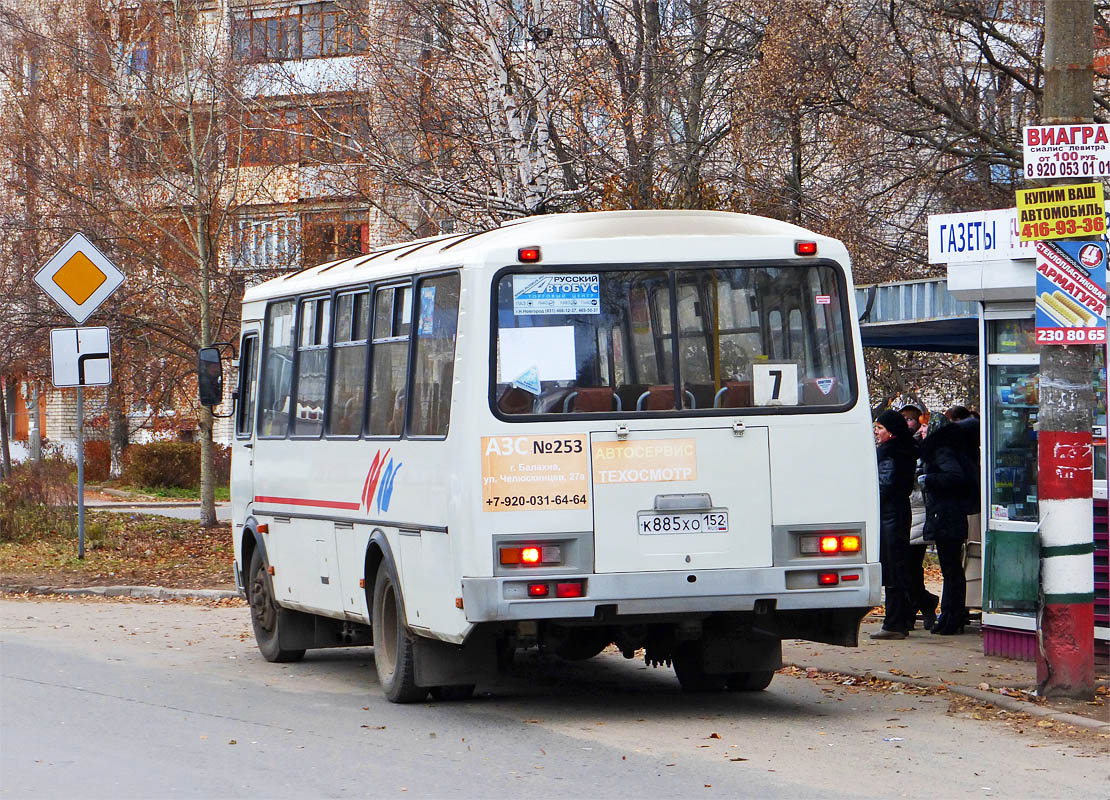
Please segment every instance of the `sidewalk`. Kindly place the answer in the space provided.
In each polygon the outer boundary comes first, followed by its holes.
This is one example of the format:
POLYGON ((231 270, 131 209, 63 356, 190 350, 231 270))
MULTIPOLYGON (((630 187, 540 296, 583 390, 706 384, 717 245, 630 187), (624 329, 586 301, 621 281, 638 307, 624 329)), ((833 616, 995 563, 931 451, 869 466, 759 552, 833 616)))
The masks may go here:
MULTIPOLYGON (((881 619, 868 616, 861 627, 859 648, 848 648, 794 640, 783 642, 783 658, 786 663, 802 669, 815 669, 820 672, 832 672, 859 679, 869 676, 882 680, 934 688, 943 687, 952 692, 1013 711, 1048 717, 1065 723, 1110 733, 1110 707, 1104 702, 1094 705, 1078 701, 1035 701, 1036 668, 1034 663, 983 655, 983 637, 977 624, 967 626, 965 634, 952 636, 934 635, 917 627, 906 640, 872 641, 868 634, 879 629, 881 619)), ((1105 688, 1108 675, 1106 666, 1096 666, 1096 677, 1105 688)))

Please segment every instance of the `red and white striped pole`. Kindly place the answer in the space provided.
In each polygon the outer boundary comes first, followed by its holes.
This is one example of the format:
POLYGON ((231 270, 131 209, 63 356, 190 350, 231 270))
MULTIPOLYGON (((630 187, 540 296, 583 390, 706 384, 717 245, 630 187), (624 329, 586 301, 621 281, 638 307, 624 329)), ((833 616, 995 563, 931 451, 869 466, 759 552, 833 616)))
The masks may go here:
MULTIPOLYGON (((1038 432, 1038 492, 1041 550, 1041 590, 1037 626, 1037 660, 1038 692, 1043 695, 1093 699, 1094 683, 1092 455, 1094 345, 1041 347, 1038 432)), ((1045 29, 1044 52, 1045 82, 1042 103, 1042 124, 1089 123, 1093 118, 1094 0, 1047 0, 1044 13, 1045 29)))
MULTIPOLYGON (((1083 387, 1042 374, 1040 385, 1042 430, 1038 433, 1038 499, 1040 510, 1041 600, 1038 607, 1037 678, 1039 693, 1048 696, 1088 697, 1094 693, 1094 552, 1092 498, 1093 443, 1090 429, 1079 431, 1043 430, 1044 425, 1052 423, 1054 414, 1044 415, 1045 406, 1058 404, 1055 395, 1091 393, 1089 380, 1083 387)), ((1079 362, 1080 368, 1088 368, 1091 360, 1074 351, 1053 353, 1058 360, 1079 362)), ((1064 351, 1064 348, 1046 348, 1041 357, 1048 351, 1064 351)))

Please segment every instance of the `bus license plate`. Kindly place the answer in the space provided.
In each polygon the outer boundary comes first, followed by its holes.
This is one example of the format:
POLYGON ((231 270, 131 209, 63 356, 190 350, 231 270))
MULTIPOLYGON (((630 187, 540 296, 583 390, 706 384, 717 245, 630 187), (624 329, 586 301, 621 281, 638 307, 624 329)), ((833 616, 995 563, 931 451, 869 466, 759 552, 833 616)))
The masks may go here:
POLYGON ((661 534, 678 534, 716 532, 728 533, 728 511, 716 510, 718 511, 674 513, 642 512, 638 513, 639 533, 648 535, 661 534))

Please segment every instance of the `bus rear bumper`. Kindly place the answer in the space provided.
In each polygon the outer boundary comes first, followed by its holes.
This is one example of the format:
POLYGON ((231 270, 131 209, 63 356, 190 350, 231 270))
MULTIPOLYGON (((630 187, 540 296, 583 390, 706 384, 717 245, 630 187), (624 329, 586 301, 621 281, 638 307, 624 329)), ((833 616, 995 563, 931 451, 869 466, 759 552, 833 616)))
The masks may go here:
POLYGON ((836 572, 858 575, 856 580, 832 586, 788 588, 787 573, 783 568, 730 569, 695 571, 596 574, 548 576, 462 578, 463 607, 469 623, 550 619, 581 619, 682 614, 702 614, 753 610, 757 602, 773 601, 776 609, 782 611, 872 607, 880 603, 881 581, 879 563, 846 567, 837 565, 836 572), (546 582, 552 585, 569 581, 585 581, 585 596, 576 598, 527 597, 526 585, 546 582))

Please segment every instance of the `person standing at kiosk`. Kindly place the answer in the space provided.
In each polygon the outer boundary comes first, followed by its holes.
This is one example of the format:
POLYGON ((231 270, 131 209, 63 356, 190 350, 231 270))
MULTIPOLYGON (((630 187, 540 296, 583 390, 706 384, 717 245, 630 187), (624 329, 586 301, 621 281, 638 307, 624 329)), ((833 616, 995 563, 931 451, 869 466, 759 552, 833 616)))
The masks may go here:
POLYGON ((874 425, 876 444, 880 505, 880 558, 885 598, 885 617, 881 630, 871 634, 872 639, 905 639, 913 626, 916 614, 911 605, 907 564, 909 549, 911 519, 910 494, 912 490, 917 460, 917 447, 904 416, 899 412, 888 409, 879 415, 874 425))

